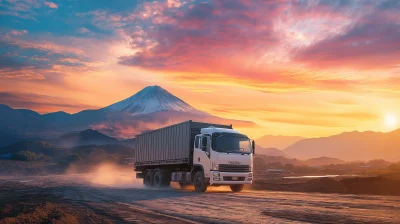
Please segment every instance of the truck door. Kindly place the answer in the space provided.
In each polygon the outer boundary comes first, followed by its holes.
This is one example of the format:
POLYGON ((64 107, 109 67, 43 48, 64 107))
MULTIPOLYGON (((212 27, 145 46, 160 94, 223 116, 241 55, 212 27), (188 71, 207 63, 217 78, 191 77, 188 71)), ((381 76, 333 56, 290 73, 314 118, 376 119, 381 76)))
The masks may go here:
POLYGON ((203 168, 205 177, 208 178, 210 177, 210 169, 211 163, 210 156, 210 152, 204 151, 203 150, 202 140, 203 136, 201 135, 197 135, 195 138, 194 151, 193 156, 194 154, 193 163, 195 165, 201 165, 203 168))

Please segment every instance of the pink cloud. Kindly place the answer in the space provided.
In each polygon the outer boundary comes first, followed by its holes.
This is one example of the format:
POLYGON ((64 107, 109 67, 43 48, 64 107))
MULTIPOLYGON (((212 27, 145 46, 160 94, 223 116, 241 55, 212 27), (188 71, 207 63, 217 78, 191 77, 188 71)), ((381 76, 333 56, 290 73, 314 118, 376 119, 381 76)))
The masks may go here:
POLYGON ((365 16, 349 30, 345 33, 326 39, 300 51, 295 55, 294 60, 304 63, 311 67, 322 68, 348 68, 368 70, 373 69, 392 69, 399 65, 400 51, 400 18, 394 16, 395 12, 385 11, 381 12, 379 11, 365 16))
POLYGON ((44 4, 50 8, 55 9, 59 8, 57 7, 59 6, 55 4, 55 3, 47 1, 45 1, 44 4))
POLYGON ((28 32, 27 30, 22 30, 20 31, 16 30, 13 30, 7 34, 10 34, 16 36, 26 35, 28 32))
MULTIPOLYGON (((181 81, 190 82, 196 81, 203 82, 217 82, 243 85, 264 91, 274 91, 280 88, 288 90, 321 89, 349 90, 361 81, 336 78, 330 76, 315 78, 308 68, 297 68, 304 62, 299 60, 297 56, 320 43, 347 33, 368 10, 370 5, 363 6, 364 11, 358 12, 350 7, 337 8, 332 4, 323 4, 309 5, 305 3, 274 1, 256 1, 251 4, 247 1, 218 1, 214 3, 202 3, 171 9, 168 4, 163 4, 158 2, 146 3, 136 17, 132 17, 133 21, 139 22, 152 21, 151 29, 138 28, 126 33, 131 35, 131 46, 138 52, 120 58, 120 64, 165 72, 180 73, 172 76, 181 81), (200 73, 205 74, 194 78, 192 73, 200 73), (284 62, 277 65, 276 60, 284 62), (295 63, 291 60, 295 54, 295 63)), ((308 66, 313 69, 313 64, 308 66)))

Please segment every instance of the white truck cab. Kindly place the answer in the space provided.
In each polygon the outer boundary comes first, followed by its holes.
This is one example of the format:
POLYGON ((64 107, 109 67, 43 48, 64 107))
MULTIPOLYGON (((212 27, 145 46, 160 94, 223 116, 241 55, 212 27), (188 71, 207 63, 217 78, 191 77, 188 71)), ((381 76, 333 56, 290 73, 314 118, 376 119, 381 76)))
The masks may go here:
POLYGON ((203 181, 194 179, 193 183, 195 187, 205 188, 209 185, 229 185, 234 193, 242 190, 245 184, 251 184, 253 179, 253 165, 254 141, 252 141, 245 135, 235 130, 222 128, 208 127, 210 128, 201 128, 201 134, 195 135, 193 158, 193 165, 201 166, 204 172, 204 176, 205 186, 195 181, 203 181))

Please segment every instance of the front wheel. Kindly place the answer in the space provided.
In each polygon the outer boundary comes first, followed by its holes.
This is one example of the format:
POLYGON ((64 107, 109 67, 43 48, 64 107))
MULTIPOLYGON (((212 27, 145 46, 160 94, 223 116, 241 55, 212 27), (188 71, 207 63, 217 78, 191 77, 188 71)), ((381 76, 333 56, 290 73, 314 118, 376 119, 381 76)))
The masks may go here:
POLYGON ((200 192, 205 192, 207 190, 208 184, 209 183, 206 183, 203 171, 197 171, 194 177, 194 185, 195 191, 200 192))
POLYGON ((153 183, 152 176, 152 172, 151 170, 147 170, 145 173, 144 177, 143 182, 146 187, 152 187, 153 183))
POLYGON ((231 185, 230 187, 232 191, 233 192, 241 192, 243 190, 244 186, 243 184, 239 185, 231 185))

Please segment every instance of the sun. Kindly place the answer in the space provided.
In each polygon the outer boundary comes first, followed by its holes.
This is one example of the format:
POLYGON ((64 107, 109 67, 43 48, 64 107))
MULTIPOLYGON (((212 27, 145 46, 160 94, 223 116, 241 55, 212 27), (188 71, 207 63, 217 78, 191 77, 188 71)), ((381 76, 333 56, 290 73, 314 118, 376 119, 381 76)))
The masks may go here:
POLYGON ((392 114, 386 114, 384 118, 386 127, 392 129, 397 128, 398 124, 398 120, 396 116, 392 114))

